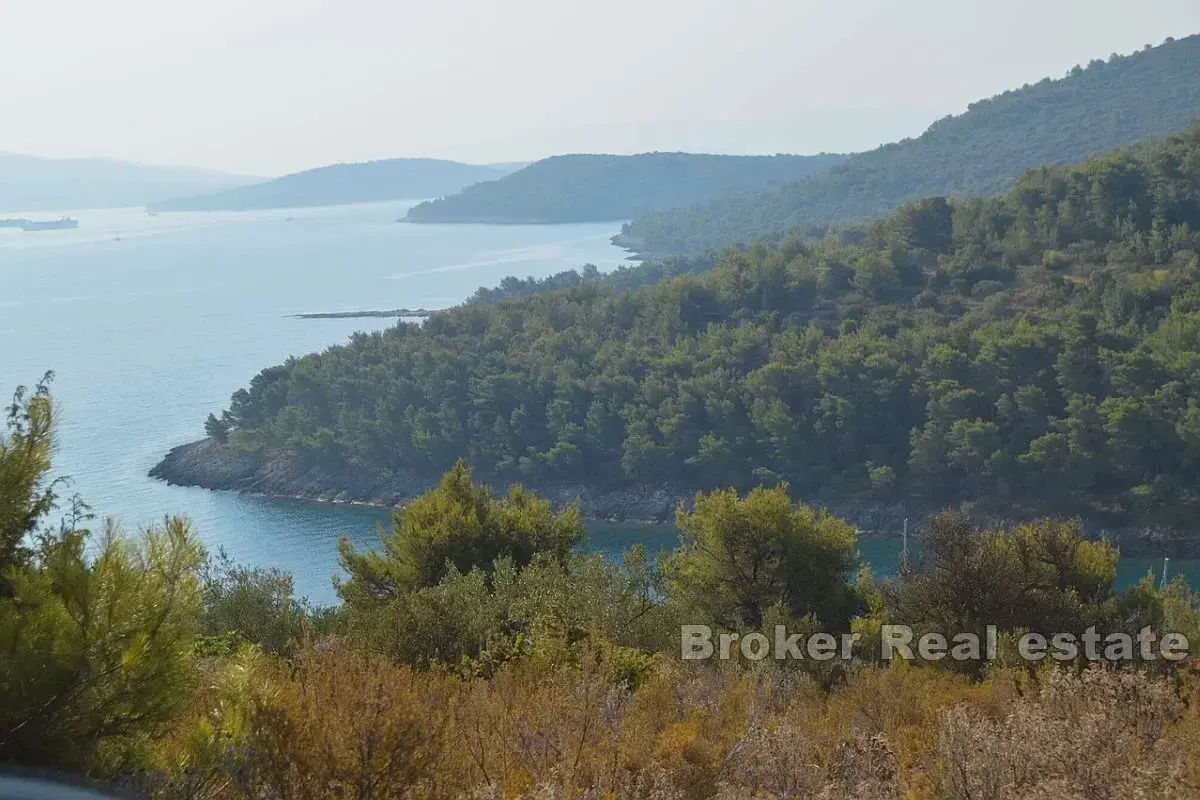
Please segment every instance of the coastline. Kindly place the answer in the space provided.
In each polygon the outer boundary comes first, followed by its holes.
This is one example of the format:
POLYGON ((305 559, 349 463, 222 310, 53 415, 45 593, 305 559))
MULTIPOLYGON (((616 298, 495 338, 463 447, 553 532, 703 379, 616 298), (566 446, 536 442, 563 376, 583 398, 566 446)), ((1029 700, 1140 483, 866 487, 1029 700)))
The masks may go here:
MULTIPOLYGON (((527 226, 590 224, 601 224, 605 223, 622 224, 626 223, 628 219, 598 220, 565 220, 478 216, 462 216, 442 218, 415 218, 406 216, 396 219, 397 223, 417 225, 449 225, 462 224, 508 226, 527 226)), ((610 237, 610 243, 628 253, 626 260, 637 261, 647 261, 671 257, 671 252, 658 253, 646 250, 644 239, 621 232, 610 237)))
MULTIPOLYGON (((150 471, 149 476, 170 484, 316 503, 386 509, 398 507, 437 485, 437 478, 428 478, 411 471, 384 472, 306 463, 289 454, 266 455, 262 451, 239 450, 207 438, 174 447, 150 471)), ((579 502, 583 516, 590 521, 627 524, 650 527, 673 521, 677 507, 691 505, 696 490, 679 487, 624 486, 600 489, 576 484, 526 486, 557 509, 579 502)), ((1144 525, 1108 527, 1092 521, 1081 520, 1085 536, 1092 539, 1107 538, 1129 556, 1200 558, 1200 538, 1178 529, 1144 525)), ((861 540, 898 539, 906 519, 915 533, 926 518, 943 509, 917 507, 903 503, 852 503, 816 504, 858 528, 861 540)), ((1019 524, 1027 519, 972 514, 977 525, 1000 526, 1019 524)), ((498 492, 507 487, 493 485, 498 492)))
POLYGON ((502 217, 465 215, 461 216, 432 218, 408 217, 397 218, 396 223, 415 224, 445 225, 464 224, 517 226, 573 225, 602 224, 608 223, 619 224, 626 222, 626 218, 604 219, 572 219, 568 220, 558 219, 519 217, 502 217))
POLYGON ((409 317, 414 318, 427 318, 445 309, 427 309, 423 308, 413 309, 402 308, 387 310, 367 310, 336 312, 321 312, 305 313, 288 315, 289 318, 304 319, 336 319, 409 317))
MULTIPOLYGON (((248 494, 323 503, 353 505, 385 509, 394 508, 436 486, 438 478, 427 478, 410 471, 384 473, 352 468, 333 469, 317 464, 306 463, 292 456, 281 454, 269 457, 258 451, 238 450, 209 438, 183 444, 171 449, 149 472, 149 476, 174 485, 233 491, 248 494)), ((584 515, 588 520, 654 525, 673 520, 676 507, 691 500, 694 493, 676 489, 645 487, 624 487, 601 490, 579 485, 527 486, 558 509, 579 500, 584 515)))
POLYGON ((672 254, 667 252, 658 253, 645 249, 645 240, 641 237, 631 235, 621 231, 610 238, 611 244, 624 250, 630 254, 629 258, 642 261, 651 261, 670 257, 672 254))

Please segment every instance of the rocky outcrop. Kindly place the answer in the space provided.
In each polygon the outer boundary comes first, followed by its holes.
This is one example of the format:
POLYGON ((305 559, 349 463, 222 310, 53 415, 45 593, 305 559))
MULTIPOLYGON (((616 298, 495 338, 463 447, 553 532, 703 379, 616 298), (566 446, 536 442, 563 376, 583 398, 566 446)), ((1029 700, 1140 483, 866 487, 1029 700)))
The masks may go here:
POLYGON ((309 463, 288 453, 267 453, 263 450, 244 450, 209 438, 174 448, 150 471, 149 475, 171 484, 322 501, 353 502, 383 506, 393 506, 424 491, 430 484, 414 476, 309 463))
POLYGON ((173 485, 196 486, 215 489, 242 489, 251 481, 264 464, 264 459, 259 451, 240 451, 220 444, 211 438, 174 447, 149 473, 151 477, 162 479, 173 485))
MULTIPOLYGON (((149 473, 171 484, 318 501, 395 507, 433 487, 438 480, 411 472, 393 472, 307 462, 289 454, 240 449, 210 438, 175 447, 149 473)), ((671 520, 679 504, 689 505, 696 493, 683 487, 628 486, 605 488, 565 484, 528 487, 560 509, 578 500, 584 515, 592 519, 636 523, 653 523, 671 520)), ((1123 554, 1200 558, 1200 538, 1174 528, 1143 526, 1109 527, 1086 519, 1082 525, 1088 538, 1106 538, 1121 547, 1123 554)), ((901 503, 888 504, 863 502, 827 503, 812 501, 859 528, 861 538, 889 538, 898 536, 907 517, 914 537, 927 517, 941 509, 901 503)), ((972 514, 978 524, 992 526, 1011 524, 1022 520, 972 514)))
MULTIPOLYGON (((412 473, 402 473, 309 463, 288 454, 266 454, 261 450, 241 450, 210 438, 173 448, 150 472, 150 476, 172 484, 319 501, 354 503, 384 507, 397 506, 434 486, 437 480, 412 473)), ((604 489, 573 485, 529 487, 559 508, 579 500, 584 514, 590 518, 634 522, 658 522, 671 519, 679 502, 690 499, 691 493, 653 487, 627 487, 604 489)))
POLYGON ((630 254, 629 258, 643 261, 670 257, 670 252, 655 252, 647 249, 645 239, 622 231, 611 237, 610 242, 615 246, 625 250, 630 254))

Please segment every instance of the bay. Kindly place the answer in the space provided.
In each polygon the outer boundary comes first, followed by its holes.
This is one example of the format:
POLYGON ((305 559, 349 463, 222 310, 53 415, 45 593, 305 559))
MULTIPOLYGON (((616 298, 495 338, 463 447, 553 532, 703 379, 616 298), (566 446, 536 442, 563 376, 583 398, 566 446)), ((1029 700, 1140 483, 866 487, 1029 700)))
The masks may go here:
MULTIPOLYGON (((148 215, 140 209, 60 212, 81 219, 79 229, 33 233, 0 228, 0 391, 35 383, 46 370, 56 371, 53 390, 60 411, 55 473, 72 477, 74 488, 101 516, 115 516, 130 530, 174 514, 187 514, 208 548, 222 548, 243 564, 281 567, 295 576, 297 592, 320 604, 336 601, 331 580, 338 570, 335 542, 343 534, 360 547, 376 544, 379 525, 388 523, 388 511, 166 486, 146 473, 170 447, 202 437, 202 419, 226 406, 230 395, 264 367, 342 342, 354 331, 383 329, 395 323, 386 319, 296 319, 295 314, 397 308, 441 308, 461 302, 480 286, 493 286, 508 275, 541 277, 592 262, 605 271, 621 264, 626 254, 609 243, 615 224, 541 226, 397 225, 409 203, 386 203, 288 211, 148 215)), ((588 546, 612 559, 636 543, 655 553, 676 545, 672 526, 638 527, 591 523, 588 546)), ((895 574, 899 537, 862 541, 862 557, 881 575, 895 574)), ((1121 561, 1119 583, 1129 586, 1151 570, 1161 576, 1161 559, 1133 558, 1121 561)), ((1196 585, 1200 570, 1194 561, 1172 564, 1196 585)), ((25 216, 51 219, 59 213, 25 216)))
POLYGON ((627 254, 609 243, 616 223, 548 226, 418 225, 396 223, 411 203, 386 203, 297 210, 148 215, 140 209, 15 213, 32 218, 77 217, 78 229, 34 233, 0 228, 0 392, 35 383, 47 369, 56 372, 52 387, 59 410, 55 473, 72 477, 74 490, 100 514, 118 517, 127 530, 150 524, 169 514, 186 514, 207 546, 224 548, 243 564, 278 566, 295 574, 297 591, 320 603, 334 601, 330 578, 338 570, 335 543, 340 534, 363 546, 376 542, 376 527, 388 514, 374 509, 320 505, 169 486, 145 474, 171 447, 203 436, 203 418, 226 407, 230 396, 264 367, 345 341, 353 331, 386 329, 394 319, 295 319, 299 313, 452 306, 509 275, 541 277, 590 262, 607 271, 621 264, 627 254))

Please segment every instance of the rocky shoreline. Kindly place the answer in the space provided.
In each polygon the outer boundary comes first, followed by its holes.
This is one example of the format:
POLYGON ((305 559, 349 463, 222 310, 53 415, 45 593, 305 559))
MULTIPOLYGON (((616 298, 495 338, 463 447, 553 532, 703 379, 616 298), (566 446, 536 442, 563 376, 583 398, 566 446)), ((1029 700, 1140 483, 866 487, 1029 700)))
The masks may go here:
MULTIPOLYGON (((410 473, 338 469, 303 463, 294 457, 276 454, 269 457, 260 451, 242 451, 208 438, 175 447, 150 471, 149 475, 173 485, 190 486, 320 502, 341 503, 387 508, 399 506, 436 485, 436 480, 410 473)), ((691 493, 660 488, 629 487, 609 490, 598 490, 585 486, 562 485, 529 487, 556 507, 564 507, 578 499, 584 515, 591 519, 650 524, 672 520, 677 505, 690 499, 691 493)))
POLYGON ((625 250, 630 254, 629 258, 635 260, 646 261, 668 256, 666 253, 658 254, 645 249, 645 240, 641 237, 631 235, 621 231, 610 238, 610 244, 625 250))
MULTIPOLYGON (((435 486, 436 480, 408 472, 386 472, 337 468, 305 463, 290 455, 241 450, 209 438, 174 447, 148 474, 169 484, 319 502, 352 504, 384 508, 396 507, 435 486)), ((672 521, 677 506, 691 503, 695 492, 681 487, 647 487, 631 486, 603 489, 579 485, 528 486, 558 509, 579 500, 583 514, 593 520, 649 525, 672 521)), ((1110 528, 1084 521, 1084 532, 1090 538, 1109 538, 1128 555, 1200 559, 1200 538, 1176 529, 1145 526, 1110 528)), ((914 532, 925 518, 940 509, 918 508, 903 504, 848 503, 824 504, 830 512, 857 526, 863 539, 897 538, 907 517, 914 532)), ((987 516, 976 519, 980 524, 1009 524, 1020 521, 987 516)))

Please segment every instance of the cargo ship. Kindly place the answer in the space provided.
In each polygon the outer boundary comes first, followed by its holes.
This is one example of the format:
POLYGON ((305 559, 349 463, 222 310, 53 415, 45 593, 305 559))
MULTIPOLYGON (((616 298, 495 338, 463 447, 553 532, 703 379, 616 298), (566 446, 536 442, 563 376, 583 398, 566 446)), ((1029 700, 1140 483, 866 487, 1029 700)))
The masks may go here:
POLYGON ((0 228, 21 228, 28 224, 29 220, 22 218, 0 218, 0 228))
POLYGON ((72 218, 67 217, 63 217, 57 220, 43 221, 38 221, 24 220, 20 226, 25 231, 39 231, 69 229, 73 229, 78 227, 78 221, 72 218))

